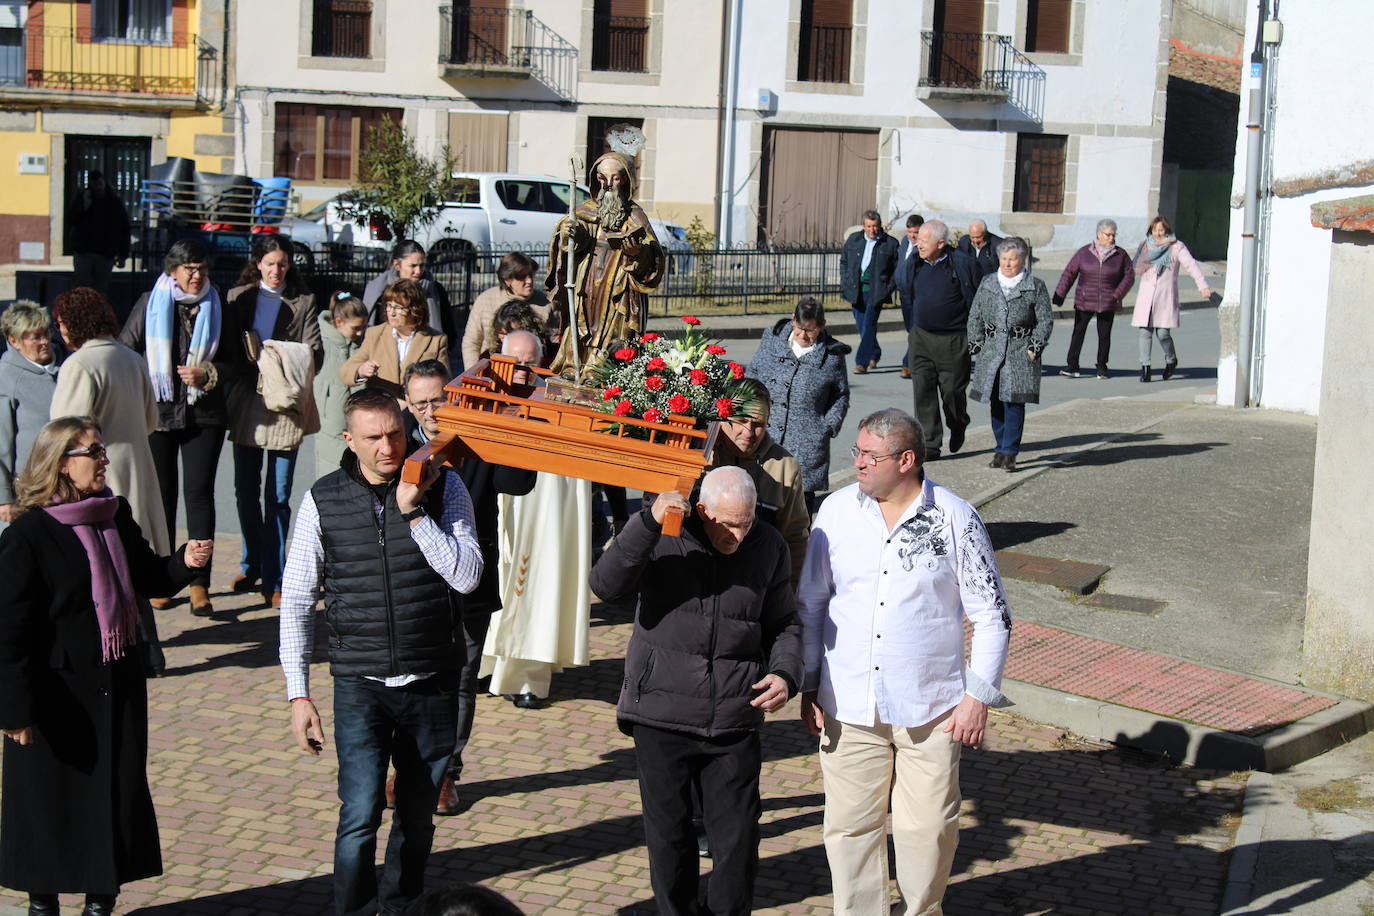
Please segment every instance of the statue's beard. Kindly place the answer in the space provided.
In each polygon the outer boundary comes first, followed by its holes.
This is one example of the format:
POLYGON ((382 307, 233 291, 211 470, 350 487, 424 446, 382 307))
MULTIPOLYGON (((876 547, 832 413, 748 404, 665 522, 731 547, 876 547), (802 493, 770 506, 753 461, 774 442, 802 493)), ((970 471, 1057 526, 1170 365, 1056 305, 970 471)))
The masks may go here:
POLYGON ((619 193, 609 188, 603 188, 597 198, 599 219, 602 226, 612 231, 619 231, 626 219, 628 214, 626 203, 619 193))

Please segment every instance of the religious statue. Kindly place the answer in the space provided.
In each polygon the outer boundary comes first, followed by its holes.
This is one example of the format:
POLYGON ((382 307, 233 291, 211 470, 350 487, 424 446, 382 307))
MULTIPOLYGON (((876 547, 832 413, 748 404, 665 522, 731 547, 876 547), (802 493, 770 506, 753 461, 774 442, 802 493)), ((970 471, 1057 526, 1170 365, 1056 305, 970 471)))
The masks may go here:
POLYGON ((634 200, 633 153, 612 151, 601 156, 594 162, 591 175, 593 196, 560 221, 551 243, 550 268, 544 285, 561 320, 562 342, 550 368, 566 375, 602 357, 615 341, 639 336, 647 321, 648 294, 660 284, 665 272, 665 255, 647 216, 634 200), (568 268, 570 232, 573 267, 572 304, 569 300, 568 268))

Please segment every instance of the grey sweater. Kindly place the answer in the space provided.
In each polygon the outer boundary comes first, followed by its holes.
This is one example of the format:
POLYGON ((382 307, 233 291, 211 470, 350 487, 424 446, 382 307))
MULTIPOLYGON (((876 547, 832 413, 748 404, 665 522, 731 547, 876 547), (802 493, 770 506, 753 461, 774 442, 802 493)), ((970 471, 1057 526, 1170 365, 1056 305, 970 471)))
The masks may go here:
POLYGON ((0 357, 0 505, 11 504, 14 499, 13 480, 23 468, 38 432, 48 422, 50 406, 56 383, 56 362, 47 367, 36 366, 14 349, 7 349, 0 357))

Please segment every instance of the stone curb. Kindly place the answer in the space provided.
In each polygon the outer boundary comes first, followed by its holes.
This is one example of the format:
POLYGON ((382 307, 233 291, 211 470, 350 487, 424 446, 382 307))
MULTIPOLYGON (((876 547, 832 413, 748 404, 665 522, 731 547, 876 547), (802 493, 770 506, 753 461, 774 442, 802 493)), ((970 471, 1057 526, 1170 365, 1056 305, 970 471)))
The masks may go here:
POLYGON ((1241 822, 1234 838, 1230 863, 1219 911, 1220 916, 1235 913, 1248 906, 1254 895, 1254 883, 1258 860, 1259 845, 1262 841, 1268 813, 1273 803, 1269 797, 1273 787, 1273 776, 1264 772, 1254 772, 1247 781, 1244 795, 1241 822))

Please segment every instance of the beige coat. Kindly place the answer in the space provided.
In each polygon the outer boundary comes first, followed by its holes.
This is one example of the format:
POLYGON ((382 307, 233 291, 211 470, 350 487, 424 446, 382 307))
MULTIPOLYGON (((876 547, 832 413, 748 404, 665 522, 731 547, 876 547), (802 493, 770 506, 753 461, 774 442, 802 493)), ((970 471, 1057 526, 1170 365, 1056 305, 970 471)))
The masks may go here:
MULTIPOLYGON (((498 285, 481 292, 471 305, 462 340, 462 353, 464 368, 470 367, 476 363, 483 352, 491 352, 496 346, 496 340, 492 325, 499 308, 513 297, 502 286, 498 285)), ((538 318, 547 325, 550 310, 545 295, 536 289, 529 303, 538 318)))
POLYGON ((757 514, 775 527, 787 542, 791 563, 791 581, 794 591, 798 586, 810 532, 810 515, 806 506, 802 474, 798 460, 766 433, 751 457, 744 458, 723 433, 717 440, 716 463, 721 466, 733 464, 744 469, 754 482, 757 493, 757 514))
POLYGON ((51 405, 50 417, 91 416, 101 427, 108 453, 107 484, 114 494, 125 497, 140 528, 156 553, 166 557, 172 550, 155 467, 147 437, 156 427, 158 418, 145 358, 109 337, 90 339, 62 365, 51 405))
POLYGON ((399 398, 404 396, 400 383, 406 368, 419 361, 436 359, 448 366, 448 344, 445 336, 426 325, 416 329, 403 361, 398 359, 396 341, 389 324, 381 324, 368 329, 358 350, 340 366, 338 377, 343 384, 351 384, 356 381, 358 368, 370 359, 378 364, 377 373, 365 383, 370 387, 379 388, 399 398))
POLYGON ((241 406, 231 417, 230 436, 233 442, 273 451, 288 451, 298 448, 305 436, 319 432, 320 422, 314 398, 313 382, 315 371, 314 357, 309 345, 294 341, 269 340, 264 342, 258 364, 256 397, 242 399, 241 406))
MULTIPOLYGON (((263 401, 259 372, 261 363, 250 360, 242 339, 235 341, 221 340, 221 347, 230 347, 235 376, 229 395, 229 439, 236 444, 272 450, 290 450, 298 447, 304 435, 318 431, 319 421, 312 404, 309 415, 291 415, 313 420, 311 428, 299 428, 287 413, 271 415, 263 401)), ((312 355, 312 376, 323 362, 324 354, 313 294, 304 293, 293 298, 283 298, 270 339, 303 343, 312 355)), ((253 328, 258 292, 257 285, 245 285, 229 290, 227 308, 237 329, 253 328)))

